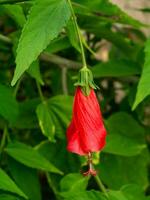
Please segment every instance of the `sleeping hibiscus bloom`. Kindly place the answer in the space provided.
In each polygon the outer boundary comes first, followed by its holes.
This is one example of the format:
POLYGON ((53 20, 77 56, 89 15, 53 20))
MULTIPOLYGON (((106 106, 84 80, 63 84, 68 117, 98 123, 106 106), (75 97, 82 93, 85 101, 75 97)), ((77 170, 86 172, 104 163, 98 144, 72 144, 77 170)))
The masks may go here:
POLYGON ((96 175, 96 171, 94 169, 92 162, 92 152, 97 152, 101 150, 105 145, 106 133, 106 129, 105 129, 99 104, 97 98, 95 94, 94 89, 98 89, 94 82, 92 72, 87 68, 85 67, 80 70, 78 80, 75 84, 77 87, 74 99, 73 112, 72 120, 67 130, 67 150, 74 153, 81 155, 87 155, 88 159, 88 167, 89 167, 88 171, 83 173, 83 175, 91 175, 95 176, 96 175))
POLYGON ((72 120, 67 130, 67 150, 71 152, 76 153, 80 155, 87 155, 92 152, 96 152, 101 150, 104 146, 105 145, 106 131, 104 126, 102 117, 98 101, 97 100, 95 93, 93 89, 90 90, 90 94, 87 96, 84 95, 80 87, 77 87, 74 100, 73 111, 73 115, 72 120))

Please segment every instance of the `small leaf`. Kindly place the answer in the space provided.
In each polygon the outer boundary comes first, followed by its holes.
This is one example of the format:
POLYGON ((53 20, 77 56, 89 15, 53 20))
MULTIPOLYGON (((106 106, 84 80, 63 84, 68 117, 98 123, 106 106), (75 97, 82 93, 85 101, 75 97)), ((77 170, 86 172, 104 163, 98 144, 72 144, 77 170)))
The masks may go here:
POLYGON ((101 178, 102 180, 109 188, 114 189, 119 189, 123 185, 132 183, 137 184, 143 189, 147 188, 148 184, 148 174, 147 167, 150 159, 149 158, 149 153, 147 149, 144 149, 142 153, 136 156, 128 157, 109 154, 103 153, 101 155, 101 163, 98 167, 100 172, 101 172, 101 178))
POLYGON ((25 199, 29 199, 28 198, 18 187, 9 177, 0 167, 0 189, 5 191, 17 194, 20 196, 24 197, 25 199))
POLYGON ((61 51, 70 47, 71 47, 71 45, 68 38, 63 36, 63 37, 56 38, 56 39, 52 41, 49 45, 44 51, 44 52, 49 53, 55 53, 61 51))
POLYGON ((137 92, 136 96, 135 101, 132 108, 134 110, 140 102, 142 102, 149 94, 150 96, 150 86, 149 88, 150 82, 150 76, 149 78, 150 70, 150 39, 148 40, 147 40, 145 48, 145 63, 144 65, 142 74, 138 85, 137 92))
POLYGON ((145 138, 144 131, 143 127, 139 125, 137 121, 130 115, 124 112, 119 112, 112 115, 111 116, 106 122, 107 127, 108 131, 106 146, 103 151, 108 153, 125 156, 133 156, 139 154, 143 151, 143 149, 147 147, 147 146, 145 142, 145 138))
POLYGON ((23 10, 23 8, 19 5, 5 5, 3 6, 5 10, 5 11, 17 24, 21 27, 25 24, 26 20, 23 10))
POLYGON ((65 174, 70 173, 75 173, 79 169, 81 164, 79 156, 72 154, 67 151, 66 150, 66 142, 63 140, 58 140, 56 144, 55 143, 51 143, 48 141, 44 141, 40 143, 40 144, 36 146, 36 148, 40 153, 41 154, 48 160, 53 163, 56 167, 62 170, 65 174), (56 158, 57 156, 57 160, 56 158), (48 152, 50 153, 47 153, 48 152))
POLYGON ((13 196, 6 194, 0 194, 0 200, 21 200, 19 197, 13 196))
POLYGON ((9 158, 8 166, 11 174, 13 178, 22 191, 28 196, 30 200, 41 200, 41 196, 40 185, 38 178, 37 170, 35 169, 29 168, 24 165, 21 164, 13 159, 9 158))
POLYGON ((79 44, 79 41, 76 28, 75 27, 74 23, 72 19, 73 18, 71 18, 68 23, 67 26, 67 34, 69 38, 70 42, 75 49, 79 52, 81 52, 79 44))
POLYGON ((42 85, 44 85, 44 83, 41 76, 40 69, 39 61, 37 60, 32 63, 27 71, 30 75, 31 77, 35 78, 36 82, 37 81, 42 85))
POLYGON ((54 38, 56 38, 59 33, 65 25, 68 20, 69 20, 70 16, 70 9, 66 1, 67 0, 53 0, 50 2, 47 0, 42 1, 40 0, 36 0, 33 6, 30 11, 29 16, 25 25, 22 32, 19 43, 17 51, 16 64, 16 68, 14 76, 12 82, 12 87, 16 82, 24 72, 24 71, 28 69, 32 62, 36 60, 39 55, 48 45, 54 38))
POLYGON ((81 192, 80 191, 76 192, 77 191, 70 193, 72 192, 68 192, 65 197, 64 200, 71 200, 69 199, 74 200, 117 200, 115 199, 109 199, 106 197, 105 196, 105 195, 100 192, 99 192, 92 190, 91 191, 87 191, 81 192))
POLYGON ((83 192, 86 188, 88 183, 88 177, 83 177, 83 175, 75 173, 71 173, 73 174, 68 174, 62 179, 60 183, 61 191, 62 192, 66 192, 70 191, 68 192, 82 191, 83 189, 83 192))
POLYGON ((61 174, 63 173, 59 170, 44 157, 37 151, 33 149, 33 148, 22 143, 16 142, 12 143, 10 143, 5 150, 7 153, 9 155, 16 160, 21 163, 29 167, 33 168, 47 171, 55 173, 61 174))
POLYGON ((43 134, 47 137, 48 137, 49 140, 55 142, 54 136, 55 134, 55 126, 52 119, 51 115, 52 115, 46 102, 39 104, 36 110, 37 116, 38 116, 39 124, 43 134))
POLYGON ((17 102, 13 96, 13 91, 8 87, 1 84, 0 85, 0 115, 1 115, 7 120, 12 123, 15 122, 18 116, 18 106, 17 102))
POLYGON ((97 65, 93 66, 91 70, 92 70, 94 78, 105 77, 117 77, 128 76, 140 74, 141 70, 139 66, 135 63, 130 60, 111 60, 105 63, 98 63, 97 65))

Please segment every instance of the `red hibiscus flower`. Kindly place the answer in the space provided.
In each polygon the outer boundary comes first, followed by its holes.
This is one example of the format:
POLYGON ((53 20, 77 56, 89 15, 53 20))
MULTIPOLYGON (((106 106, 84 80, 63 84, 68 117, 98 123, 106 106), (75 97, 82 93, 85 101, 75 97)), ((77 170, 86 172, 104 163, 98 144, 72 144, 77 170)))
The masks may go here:
POLYGON ((91 89, 89 96, 85 96, 79 86, 77 88, 74 101, 73 111, 73 115, 72 120, 67 130, 67 139, 68 143, 67 147, 68 151, 76 153, 80 155, 86 155, 90 152, 96 152, 100 150, 104 147, 105 143, 106 131, 104 127, 103 121, 100 109, 95 93, 93 89, 91 89))
POLYGON ((68 151, 81 155, 87 155, 88 157, 88 163, 89 169, 88 171, 83 173, 83 175, 91 175, 95 176, 96 172, 92 164, 92 152, 96 152, 101 150, 104 146, 105 145, 106 131, 104 126, 102 117, 99 104, 98 102, 94 91, 97 87, 94 82, 93 79, 92 73, 89 69, 85 68, 82 68, 79 73, 78 82, 75 84, 77 87, 74 100, 72 120, 67 130, 67 147, 68 151))

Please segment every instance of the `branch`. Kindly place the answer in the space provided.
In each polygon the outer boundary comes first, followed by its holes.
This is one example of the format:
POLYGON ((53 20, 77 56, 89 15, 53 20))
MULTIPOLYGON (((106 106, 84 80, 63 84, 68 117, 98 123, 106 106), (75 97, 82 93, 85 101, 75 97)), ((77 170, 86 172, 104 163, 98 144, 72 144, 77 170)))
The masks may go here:
POLYGON ((67 82, 67 68, 64 66, 62 69, 62 85, 63 93, 66 95, 68 95, 68 91, 67 82))
POLYGON ((11 44, 12 42, 10 38, 1 34, 0 35, 0 40, 6 43, 11 44))
POLYGON ((46 53, 42 53, 40 57, 41 59, 47 62, 49 62, 59 65, 60 68, 63 68, 64 66, 68 68, 69 69, 79 69, 82 65, 81 63, 77 62, 61 57, 57 55, 46 53))

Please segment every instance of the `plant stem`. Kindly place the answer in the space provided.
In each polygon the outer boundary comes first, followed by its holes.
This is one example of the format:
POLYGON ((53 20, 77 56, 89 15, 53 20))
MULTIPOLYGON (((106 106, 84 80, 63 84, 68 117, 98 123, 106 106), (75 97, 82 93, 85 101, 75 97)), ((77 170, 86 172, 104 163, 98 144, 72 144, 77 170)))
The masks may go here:
POLYGON ((45 102, 45 99, 43 95, 41 87, 38 81, 36 81, 36 83, 38 91, 40 97, 42 102, 45 102))
POLYGON ((81 33, 79 27, 77 23, 76 17, 72 6, 71 0, 68 0, 68 3, 70 7, 72 15, 72 19, 74 23, 75 29, 76 29, 79 40, 81 51, 83 66, 83 67, 87 67, 85 55, 84 48, 83 46, 81 33))
POLYGON ((7 128, 7 125, 5 125, 2 138, 1 140, 0 149, 0 154, 1 154, 5 145, 6 141, 6 138, 9 142, 10 140, 10 139, 7 128))
POLYGON ((98 183, 97 184, 102 192, 108 197, 108 195, 106 189, 101 180, 99 176, 97 175, 93 177, 96 179, 94 180, 98 183))
POLYGON ((11 44, 12 42, 10 38, 1 34, 0 35, 0 40, 6 43, 11 44))

